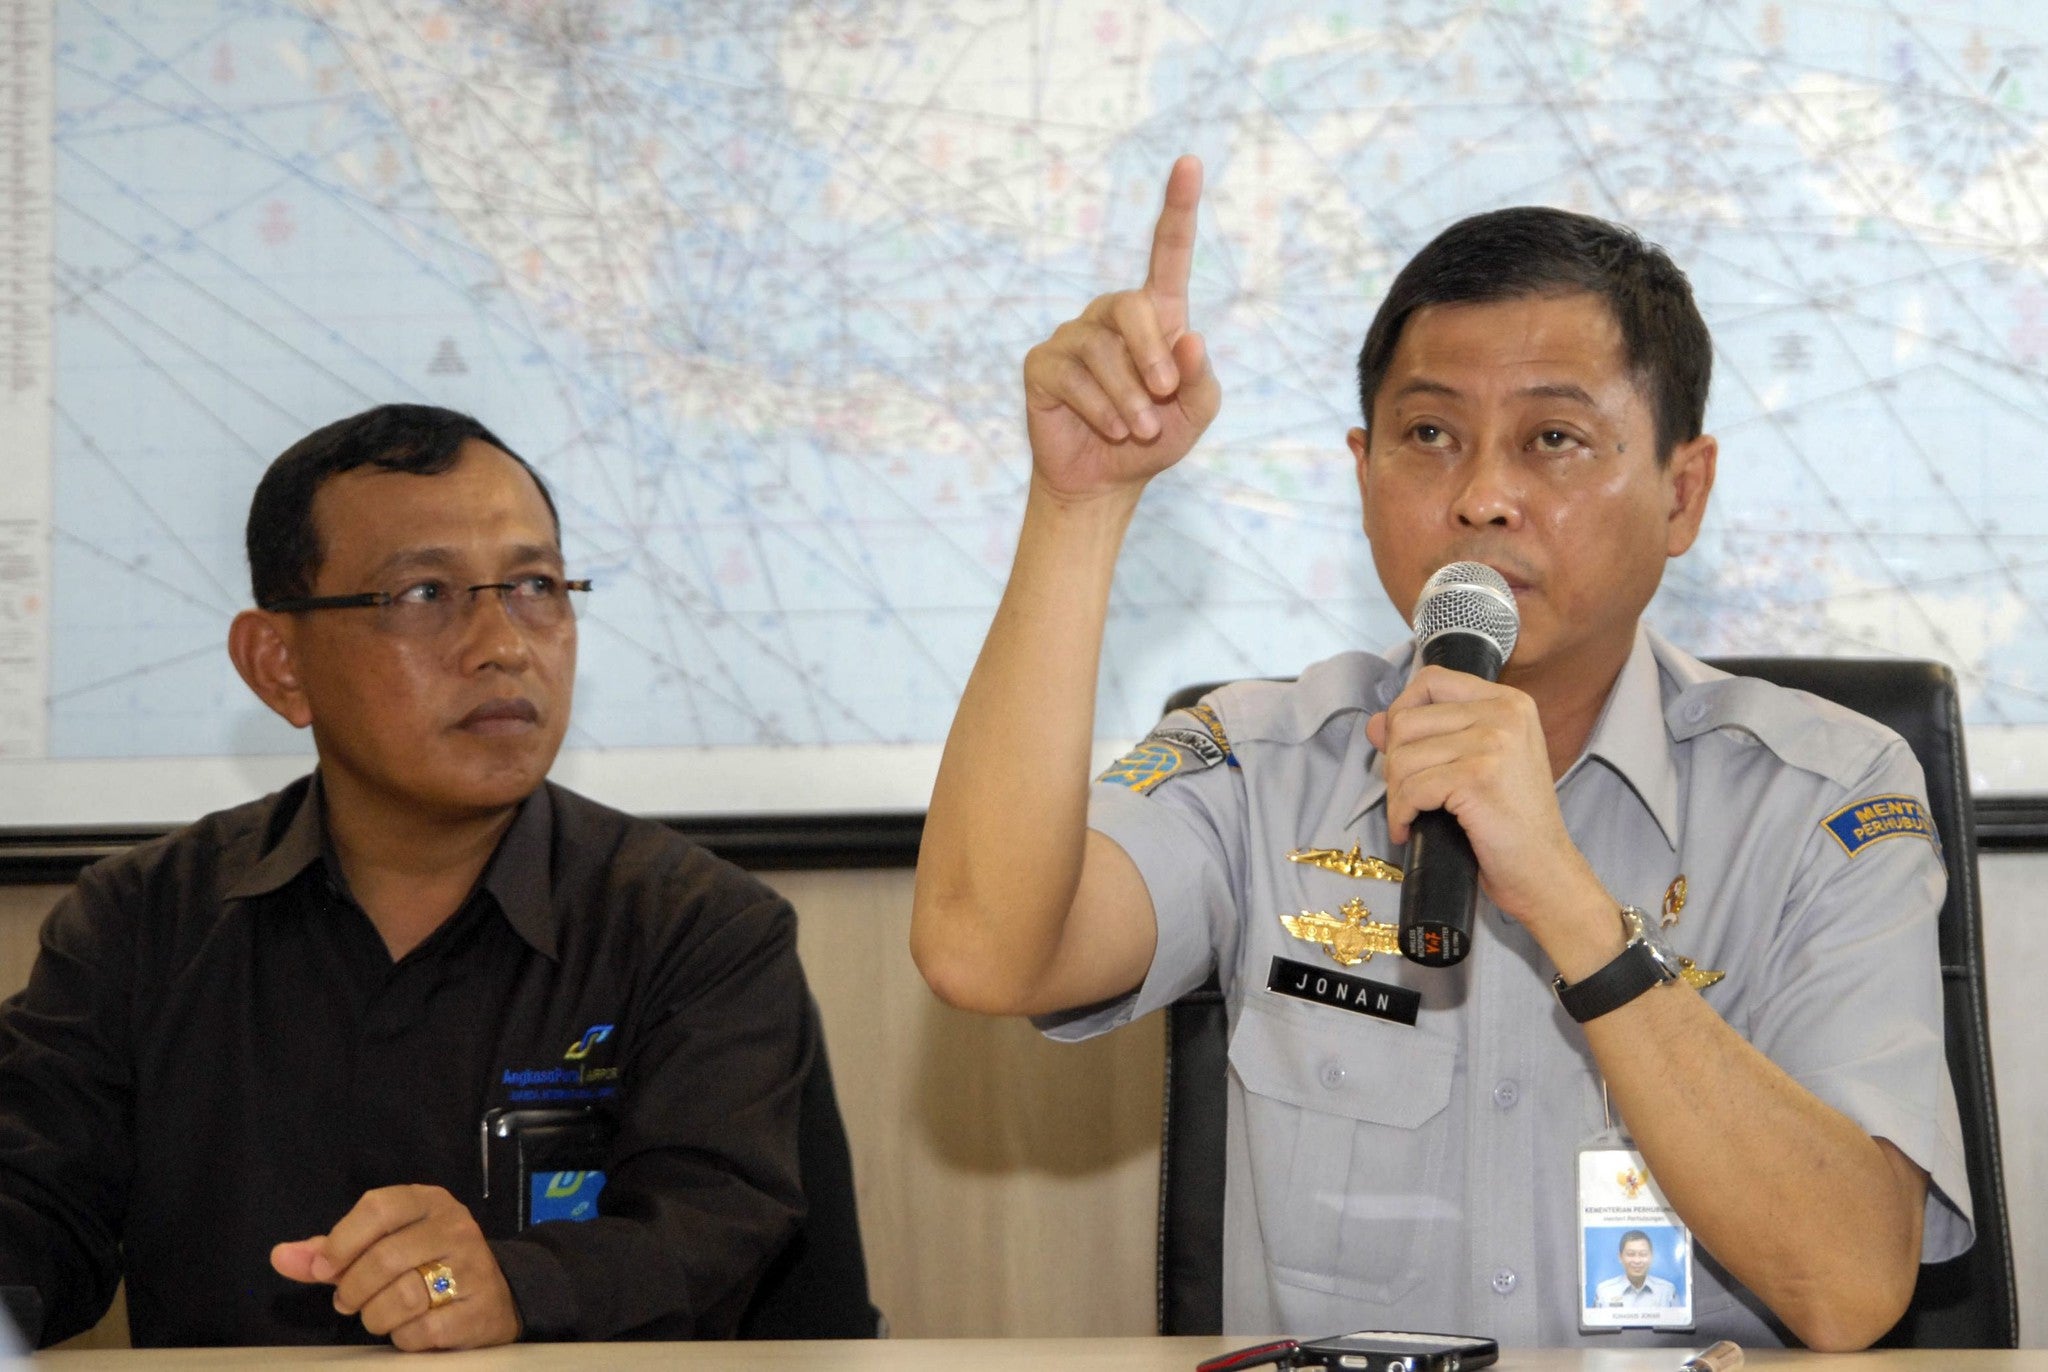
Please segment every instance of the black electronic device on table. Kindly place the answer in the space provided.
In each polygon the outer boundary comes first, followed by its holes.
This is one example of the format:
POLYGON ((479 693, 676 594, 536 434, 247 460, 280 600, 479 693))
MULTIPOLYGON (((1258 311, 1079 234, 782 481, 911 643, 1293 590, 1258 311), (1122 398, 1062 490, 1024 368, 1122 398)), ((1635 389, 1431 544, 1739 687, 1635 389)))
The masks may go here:
POLYGON ((1494 1364, 1499 1354, 1496 1341, 1480 1337, 1400 1331, 1364 1331, 1306 1341, 1285 1339, 1245 1348, 1200 1362, 1196 1372, 1234 1372, 1270 1365, 1284 1369, 1303 1368, 1339 1369, 1343 1372, 1468 1372, 1494 1364))

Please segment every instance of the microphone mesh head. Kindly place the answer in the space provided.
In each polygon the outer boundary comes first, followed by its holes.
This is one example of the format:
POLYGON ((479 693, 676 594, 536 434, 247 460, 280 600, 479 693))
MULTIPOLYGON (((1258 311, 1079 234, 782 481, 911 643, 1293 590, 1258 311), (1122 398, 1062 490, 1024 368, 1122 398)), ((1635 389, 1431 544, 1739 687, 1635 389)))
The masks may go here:
POLYGON ((1511 656, 1518 637, 1519 613, 1510 588, 1498 572, 1482 563, 1463 561, 1444 566, 1428 580, 1418 599, 1414 615, 1414 631, 1419 649, 1446 632, 1473 633, 1491 641, 1499 650, 1503 663, 1511 656))

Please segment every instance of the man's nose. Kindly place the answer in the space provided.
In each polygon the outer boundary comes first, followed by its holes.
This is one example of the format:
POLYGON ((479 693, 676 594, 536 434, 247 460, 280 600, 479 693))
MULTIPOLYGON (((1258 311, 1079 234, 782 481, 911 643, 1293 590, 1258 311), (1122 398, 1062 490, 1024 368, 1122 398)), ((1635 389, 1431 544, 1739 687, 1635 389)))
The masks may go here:
POLYGON ((505 588, 494 585, 482 585, 471 590, 468 604, 462 608, 460 635, 464 668, 471 671, 489 664, 509 670, 523 670, 531 658, 530 632, 515 619, 505 588))
POLYGON ((1463 481, 1452 504, 1452 515, 1464 527, 1517 527, 1522 520, 1521 469, 1514 459, 1516 455, 1509 440, 1489 435, 1474 446, 1464 466, 1463 481))

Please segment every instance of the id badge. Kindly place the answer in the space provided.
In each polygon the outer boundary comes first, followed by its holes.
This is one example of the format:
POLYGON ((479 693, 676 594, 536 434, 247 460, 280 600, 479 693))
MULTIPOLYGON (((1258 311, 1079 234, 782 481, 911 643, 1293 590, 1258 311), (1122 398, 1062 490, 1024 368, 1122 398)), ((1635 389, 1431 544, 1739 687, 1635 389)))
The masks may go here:
POLYGON ((1608 1137, 1582 1147, 1578 1153, 1581 1332, 1637 1328, 1683 1331, 1693 1328, 1693 1263, 1689 1231, 1669 1204, 1637 1152, 1608 1137))

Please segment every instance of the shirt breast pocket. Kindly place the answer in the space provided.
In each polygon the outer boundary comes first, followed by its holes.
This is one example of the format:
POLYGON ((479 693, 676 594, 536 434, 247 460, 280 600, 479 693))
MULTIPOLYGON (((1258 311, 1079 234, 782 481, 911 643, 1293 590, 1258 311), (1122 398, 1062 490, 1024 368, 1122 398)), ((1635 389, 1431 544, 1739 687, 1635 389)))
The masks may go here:
POLYGON ((1447 1111, 1457 1058, 1457 1044, 1418 1027, 1388 1023, 1348 1013, 1250 1000, 1242 1007, 1228 1056, 1243 1089, 1249 1172, 1268 1256, 1279 1279, 1317 1291, 1381 1302, 1400 1297, 1422 1282, 1437 1247, 1462 1221, 1461 1208, 1444 1187, 1449 1147, 1447 1111))

